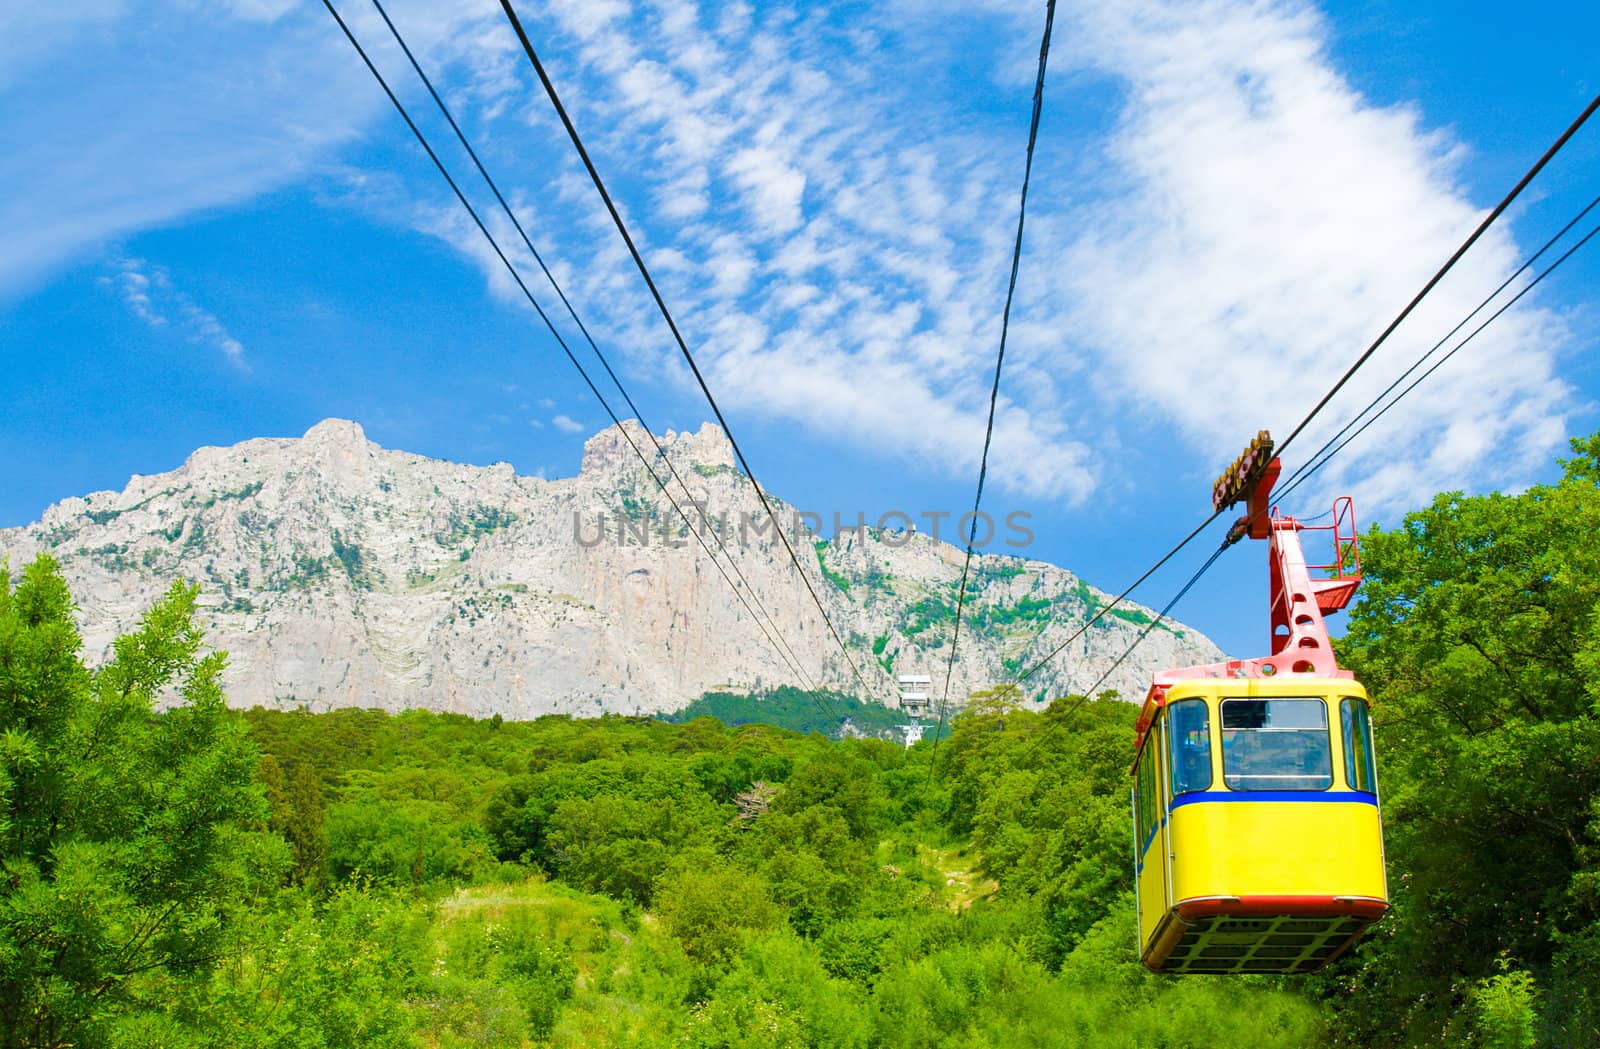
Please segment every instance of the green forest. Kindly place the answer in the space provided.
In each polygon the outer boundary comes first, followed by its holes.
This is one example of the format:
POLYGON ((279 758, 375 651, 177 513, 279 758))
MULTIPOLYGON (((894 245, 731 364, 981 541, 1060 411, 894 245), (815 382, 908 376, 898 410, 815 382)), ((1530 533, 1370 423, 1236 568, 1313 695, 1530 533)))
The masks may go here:
POLYGON ((99 667, 85 666, 68 589, 49 556, 0 572, 0 1047, 253 1047, 524 1046, 830 1047, 1597 1046, 1600 1028, 1600 435, 1575 444, 1561 481, 1513 495, 1442 495, 1392 528, 1361 537, 1365 581, 1339 654, 1373 694, 1392 912, 1349 954, 1315 977, 1152 977, 1136 964, 1128 795, 1135 706, 1114 696, 1059 698, 1036 712, 1005 686, 974 695, 937 748, 717 721, 546 717, 532 722, 351 710, 320 714, 228 709, 218 680, 226 657, 208 651, 195 625, 196 588, 178 582, 99 667))
MULTIPOLYGON (((904 739, 903 730, 913 722, 906 713, 835 691, 810 691, 791 686, 779 686, 747 693, 708 692, 681 710, 660 716, 663 720, 680 725, 705 716, 713 718, 730 727, 759 724, 788 729, 801 734, 816 732, 831 736, 854 736, 904 739)), ((931 741, 938 725, 925 725, 925 737, 931 741)))

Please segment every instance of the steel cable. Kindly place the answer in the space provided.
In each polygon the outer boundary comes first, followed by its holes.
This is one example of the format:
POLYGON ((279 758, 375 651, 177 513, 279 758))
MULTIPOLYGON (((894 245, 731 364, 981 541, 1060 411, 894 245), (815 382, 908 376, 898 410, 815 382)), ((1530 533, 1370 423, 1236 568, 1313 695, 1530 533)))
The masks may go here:
POLYGON ((501 0, 501 4, 525 52, 627 248, 684 358, 758 496, 789 558, 852 673, 867 695, 872 693, 794 551, 785 531, 718 404, 609 193, 580 136, 509 0, 501 0))
MULTIPOLYGON (((662 491, 688 523, 688 516, 677 503, 605 398, 598 389, 484 222, 381 73, 330 0, 322 0, 325 6, 448 185, 525 297, 555 338, 564 353, 662 491)), ((781 658, 785 656, 754 611, 701 539, 701 543, 717 568, 781 658)), ((813 688, 807 692, 829 723, 838 724, 841 720, 819 691, 813 688)), ((799 666, 791 664, 790 669, 808 683, 810 679, 799 666)), ((699 539, 699 535, 690 525, 690 530, 699 539)))

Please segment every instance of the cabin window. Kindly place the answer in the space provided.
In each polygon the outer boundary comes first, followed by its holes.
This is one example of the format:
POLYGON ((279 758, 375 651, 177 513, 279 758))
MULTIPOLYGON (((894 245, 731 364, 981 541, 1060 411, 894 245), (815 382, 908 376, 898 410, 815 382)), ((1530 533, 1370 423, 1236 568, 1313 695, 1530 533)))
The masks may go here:
POLYGON ((1341 722, 1345 746, 1345 768, 1347 785, 1352 789, 1376 794, 1376 776, 1372 745, 1369 705, 1363 700, 1354 697, 1341 700, 1341 722))
POLYGON ((1208 789, 1212 781, 1208 710, 1204 699, 1191 699, 1177 702, 1169 706, 1171 782, 1173 795, 1208 789))
POLYGON ((1157 823, 1158 815, 1158 786, 1155 767, 1155 746, 1153 738, 1147 737, 1146 744, 1141 751, 1138 765, 1136 795, 1136 820, 1139 854, 1142 857, 1157 823))
POLYGON ((1332 785, 1332 759, 1326 702, 1313 698, 1223 700, 1221 709, 1224 781, 1233 790, 1324 790, 1332 785))

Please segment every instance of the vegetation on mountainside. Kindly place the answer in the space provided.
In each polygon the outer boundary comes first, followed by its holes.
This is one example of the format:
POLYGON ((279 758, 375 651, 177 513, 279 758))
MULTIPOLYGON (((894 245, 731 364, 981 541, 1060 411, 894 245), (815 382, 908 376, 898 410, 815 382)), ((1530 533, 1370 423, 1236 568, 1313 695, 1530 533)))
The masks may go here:
POLYGON ((831 738, 846 736, 868 736, 889 739, 903 739, 903 731, 912 720, 899 711, 832 690, 804 690, 791 686, 779 686, 749 693, 707 692, 682 710, 660 716, 664 721, 680 724, 709 716, 730 727, 752 724, 773 726, 801 734, 818 733, 831 738))
POLYGON ((814 541, 813 546, 821 572, 829 581, 843 593, 848 594, 850 587, 850 583, 844 576, 830 568, 825 559, 825 554, 830 548, 831 544, 826 540, 819 539, 814 541))
MULTIPOLYGON (((97 671, 82 666, 66 588, 48 556, 0 580, 0 1047, 621 1046, 760 1047, 1596 1045, 1600 1036, 1600 443, 1584 441, 1561 482, 1513 497, 1453 495, 1362 541, 1367 583, 1341 652, 1375 697, 1393 912, 1353 954, 1313 979, 1150 977, 1134 958, 1126 791, 1133 707, 1112 698, 1025 710, 1010 687, 975 694, 937 751, 871 739, 831 740, 763 725, 553 717, 521 723, 422 713, 226 711, 216 684, 221 657, 200 655, 192 588, 179 584, 97 671)), ((812 706, 800 693, 765 702, 812 706)))

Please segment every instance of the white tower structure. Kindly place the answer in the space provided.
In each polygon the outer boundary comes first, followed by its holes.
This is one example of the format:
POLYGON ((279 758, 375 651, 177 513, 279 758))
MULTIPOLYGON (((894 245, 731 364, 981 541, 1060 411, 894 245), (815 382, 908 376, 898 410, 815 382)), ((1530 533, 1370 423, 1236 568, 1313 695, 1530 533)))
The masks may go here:
POLYGON ((901 708, 915 719, 928 713, 930 705, 930 697, 931 677, 927 675, 900 675, 898 679, 899 684, 901 708))

